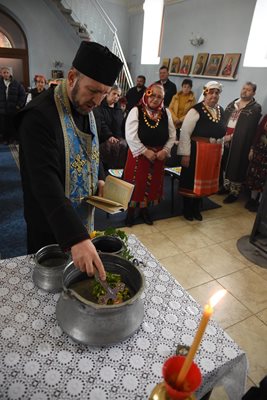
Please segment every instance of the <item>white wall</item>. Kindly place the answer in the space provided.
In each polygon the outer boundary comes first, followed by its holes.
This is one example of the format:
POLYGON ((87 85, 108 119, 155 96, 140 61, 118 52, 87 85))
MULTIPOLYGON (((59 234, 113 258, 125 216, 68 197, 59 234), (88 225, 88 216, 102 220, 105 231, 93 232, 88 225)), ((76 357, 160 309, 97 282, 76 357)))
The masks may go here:
MULTIPOLYGON (((248 36, 256 0, 185 0, 185 1, 165 6, 164 31, 162 43, 161 58, 179 56, 186 54, 194 54, 194 61, 199 52, 218 53, 242 53, 237 81, 220 81, 223 85, 223 91, 220 102, 224 107, 233 99, 239 96, 243 83, 249 80, 256 82, 258 86, 256 97, 263 107, 263 112, 267 113, 267 72, 266 68, 246 68, 242 66, 248 36), (192 46, 189 41, 192 32, 199 34, 205 39, 205 44, 198 48, 192 46)), ((30 79, 37 73, 42 73, 49 77, 55 60, 63 61, 65 73, 70 66, 74 55, 78 47, 80 40, 50 0, 0 0, 0 5, 4 6, 15 19, 19 22, 27 37, 29 52, 30 79)), ((119 37, 134 79, 139 73, 147 76, 147 84, 157 80, 159 66, 141 65, 141 53, 143 14, 141 5, 135 12, 127 14, 126 1, 118 0, 99 0, 114 23, 117 27, 119 37)), ((207 80, 203 78, 193 78, 194 90, 198 98, 204 84, 207 80)), ((180 87, 182 77, 170 77, 180 87)), ((84 0, 75 0, 76 4, 90 3, 84 0)))
POLYGON ((86 25, 92 39, 108 47, 112 50, 113 39, 112 32, 109 28, 109 19, 111 22, 111 27, 113 23, 117 30, 117 32, 123 52, 126 53, 128 45, 128 26, 129 28, 128 19, 128 12, 127 1, 123 0, 98 0, 104 11, 108 15, 107 21, 100 14, 94 4, 94 1, 86 0, 63 0, 63 3, 66 8, 70 8, 73 12, 74 19, 85 25, 86 25))
POLYGON ((63 16, 57 10, 51 1, 41 0, 29 0, 25 1, 17 0, 0 0, 0 5, 19 23, 25 34, 28 42, 29 58, 29 63, 30 83, 36 73, 44 74, 47 78, 51 78, 51 70, 54 69, 53 64, 54 60, 61 60, 64 64, 63 70, 66 72, 70 66, 80 42, 80 38, 76 35, 68 25, 63 16))
MULTIPOLYGON (((257 101, 263 105, 263 113, 267 113, 267 68, 244 68, 242 65, 256 0, 185 0, 187 1, 165 6, 164 30, 161 53, 161 58, 178 56, 182 58, 186 53, 194 55, 193 65, 198 52, 219 53, 242 53, 238 71, 237 81, 231 81, 221 80, 223 87, 220 103, 224 107, 231 101, 239 96, 242 85, 247 81, 254 81, 258 86, 256 97, 257 101), (191 45, 189 41, 192 36, 192 32, 203 37, 206 41, 199 49, 191 45)), ((158 72, 159 66, 144 66, 140 65, 142 36, 142 23, 143 13, 140 11, 130 17, 131 24, 129 38, 128 58, 131 66, 131 71, 134 77, 139 74, 145 74, 148 84, 158 79, 158 72)), ((202 88, 207 79, 201 78, 193 78, 194 90, 198 99, 202 88)), ((169 77, 180 87, 183 77, 169 77)))
POLYGON ((123 52, 127 54, 128 50, 129 24, 129 17, 128 12, 127 1, 123 0, 118 2, 110 0, 100 0, 100 2, 117 29, 117 32, 123 52))

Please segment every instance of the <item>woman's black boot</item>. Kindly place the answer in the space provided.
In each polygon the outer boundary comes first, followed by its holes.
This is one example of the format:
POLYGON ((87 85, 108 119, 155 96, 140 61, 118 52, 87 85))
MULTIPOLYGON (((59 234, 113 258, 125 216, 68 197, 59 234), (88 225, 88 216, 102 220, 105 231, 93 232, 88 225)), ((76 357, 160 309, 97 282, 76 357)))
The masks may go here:
POLYGON ((183 212, 184 218, 190 221, 193 221, 193 199, 188 197, 183 197, 183 201, 184 205, 183 208, 183 212))
POLYGON ((201 200, 201 198, 194 198, 193 201, 193 216, 196 220, 201 221, 203 220, 203 218, 200 212, 201 200))
POLYGON ((150 215, 147 207, 143 208, 141 208, 140 211, 140 215, 143 219, 145 223, 149 225, 153 225, 153 222, 150 215))
POLYGON ((128 227, 132 227, 134 224, 134 220, 135 208, 133 207, 128 207, 127 213, 125 221, 125 225, 128 227))

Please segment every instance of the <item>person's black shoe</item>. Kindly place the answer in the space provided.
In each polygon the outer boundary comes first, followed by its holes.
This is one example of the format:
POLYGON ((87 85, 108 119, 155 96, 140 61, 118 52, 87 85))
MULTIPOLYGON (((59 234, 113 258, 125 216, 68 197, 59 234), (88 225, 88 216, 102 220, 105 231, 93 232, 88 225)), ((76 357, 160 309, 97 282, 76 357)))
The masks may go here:
POLYGON ((135 212, 135 208, 133 207, 128 207, 127 212, 126 218, 125 221, 125 225, 128 227, 132 227, 134 224, 135 212))
POLYGON ((224 186, 220 188, 217 193, 219 195, 229 194, 230 190, 225 188, 224 186))
POLYGON ((190 213, 185 213, 183 214, 185 219, 189 221, 193 221, 194 219, 192 214, 190 213))
POLYGON ((237 201, 238 197, 239 196, 235 196, 235 195, 230 193, 223 201, 224 204, 229 204, 234 202, 237 201))
POLYGON ((151 225, 153 225, 153 222, 149 214, 148 209, 147 207, 140 209, 140 215, 146 224, 151 225))
POLYGON ((200 212, 194 212, 193 215, 196 220, 201 221, 203 220, 203 218, 200 212))
POLYGON ((252 198, 253 202, 253 203, 251 202, 249 206, 250 207, 247 207, 249 211, 253 212, 257 212, 258 211, 259 203, 257 200, 253 199, 252 198))
POLYGON ((128 227, 132 227, 134 224, 134 215, 128 214, 127 215, 125 221, 125 226, 128 227))
POLYGON ((253 209, 254 207, 259 205, 258 201, 254 199, 250 199, 246 202, 245 207, 245 208, 249 210, 252 206, 253 209))

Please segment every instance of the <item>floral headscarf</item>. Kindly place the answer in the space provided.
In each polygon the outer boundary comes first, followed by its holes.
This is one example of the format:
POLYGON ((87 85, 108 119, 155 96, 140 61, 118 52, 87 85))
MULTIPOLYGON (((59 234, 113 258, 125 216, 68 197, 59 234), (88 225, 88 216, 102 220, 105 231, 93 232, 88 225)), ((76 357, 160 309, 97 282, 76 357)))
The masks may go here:
POLYGON ((151 109, 148 104, 148 99, 153 93, 153 87, 157 86, 163 89, 163 93, 164 92, 164 88, 162 84, 160 83, 153 83, 147 87, 139 103, 143 107, 150 113, 156 113, 156 114, 163 109, 164 105, 164 97, 158 107, 155 109, 151 109))

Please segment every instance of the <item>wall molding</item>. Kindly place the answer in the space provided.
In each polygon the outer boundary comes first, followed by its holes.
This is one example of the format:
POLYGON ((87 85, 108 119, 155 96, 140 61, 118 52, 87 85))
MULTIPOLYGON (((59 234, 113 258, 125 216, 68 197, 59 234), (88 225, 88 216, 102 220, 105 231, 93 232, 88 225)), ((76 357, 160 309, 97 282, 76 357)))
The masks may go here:
POLYGON ((179 3, 185 2, 187 0, 165 0, 164 4, 167 6, 179 3))

